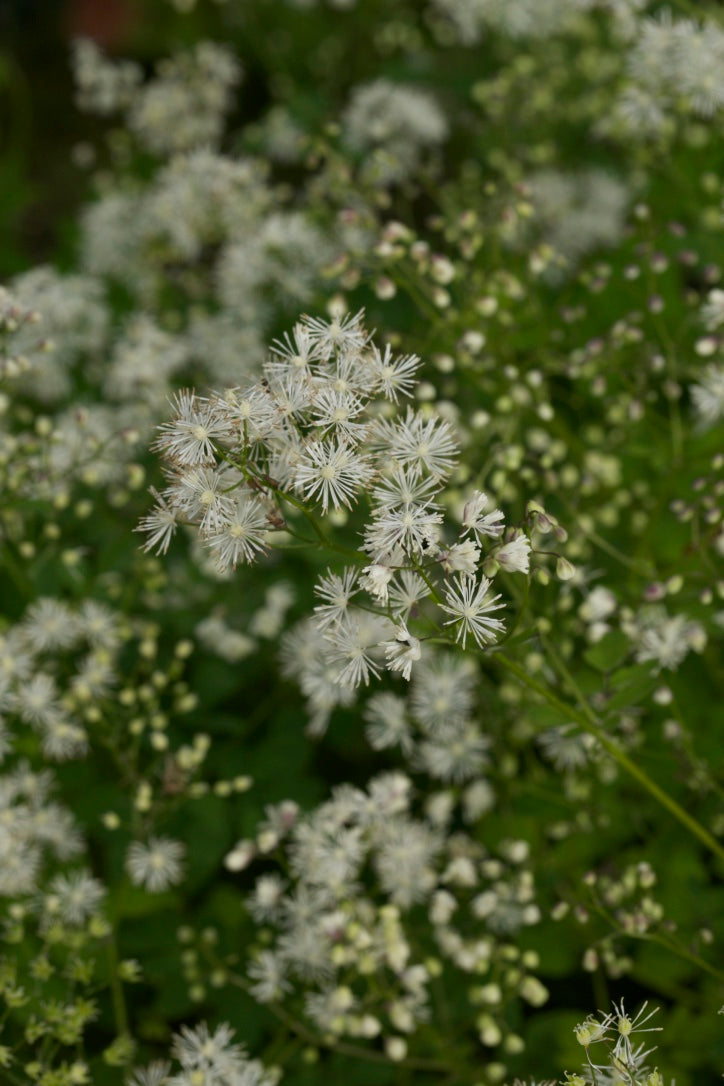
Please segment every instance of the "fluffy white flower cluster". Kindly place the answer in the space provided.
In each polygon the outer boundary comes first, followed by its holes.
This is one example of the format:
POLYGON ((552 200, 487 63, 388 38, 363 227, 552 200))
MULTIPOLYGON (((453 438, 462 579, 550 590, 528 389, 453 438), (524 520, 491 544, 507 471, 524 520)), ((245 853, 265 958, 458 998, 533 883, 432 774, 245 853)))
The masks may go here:
POLYGON ((615 245, 622 235, 631 198, 628 188, 614 176, 600 169, 591 168, 575 173, 565 173, 553 170, 542 170, 530 176, 526 183, 544 239, 569 261, 576 261, 596 247, 615 245))
POLYGON ((183 863, 185 848, 181 843, 169 838, 152 837, 147 843, 133 841, 126 852, 126 869, 133 884, 144 888, 151 893, 159 893, 182 881, 184 872, 183 863))
POLYGON ((371 159, 365 162, 364 175, 383 184, 391 184, 408 178, 418 167, 425 152, 442 144, 447 137, 449 128, 447 118, 433 95, 416 87, 400 85, 383 78, 355 87, 350 101, 341 118, 345 141, 354 150, 372 152, 371 159))
POLYGON ((724 365, 720 363, 711 363, 702 370, 699 381, 692 385, 690 391, 694 409, 702 425, 707 427, 714 425, 724 418, 724 365))
POLYGON ((724 107, 724 31, 714 20, 700 23, 690 19, 676 19, 668 11, 659 16, 642 20, 636 43, 628 58, 629 73, 634 85, 660 107, 672 109, 679 99, 696 115, 709 117, 724 107))
POLYGON ((76 42, 73 58, 78 104, 82 109, 104 115, 120 111, 125 112, 127 125, 143 147, 157 155, 166 156, 201 146, 215 146, 223 133, 225 118, 231 106, 233 89, 241 77, 241 69, 231 50, 213 42, 201 41, 191 50, 161 62, 153 79, 144 84, 140 66, 133 62, 108 60, 90 40, 76 42))
POLYGON ((205 371, 212 386, 239 379, 240 358, 245 360, 245 372, 257 372, 264 358, 264 331, 279 305, 297 308, 308 301, 343 243, 343 226, 333 242, 307 210, 284 207, 280 193, 267 184, 268 165, 257 158, 228 156, 202 145, 174 155, 144 185, 130 179, 102 190, 97 201, 86 208, 82 225, 83 264, 91 277, 119 282, 141 304, 128 329, 158 329, 148 345, 163 336, 171 345, 174 364, 158 358, 140 342, 128 354, 118 344, 110 371, 105 377, 109 399, 124 399, 136 385, 145 401, 157 402, 171 390, 168 379, 183 363, 205 371), (170 290, 190 303, 182 326, 163 317, 170 290))
POLYGON ((411 780, 401 772, 374 777, 365 792, 348 785, 336 789, 332 799, 304 817, 291 802, 271 808, 255 840, 240 841, 227 858, 227 866, 236 872, 255 858, 283 850, 291 886, 277 872, 259 875, 247 905, 256 922, 275 930, 275 942, 259 949, 248 969, 252 994, 263 1003, 289 999, 300 986, 306 991, 304 1012, 320 1033, 369 1039, 383 1037, 388 1053, 406 1052, 406 1040, 429 1017, 429 982, 445 968, 476 978, 489 973, 490 982, 469 989, 472 1005, 485 1008, 477 1023, 483 1044, 498 1045, 504 1032, 503 1013, 506 1003, 517 995, 536 1006, 548 998, 545 989, 529 971, 536 968, 537 956, 516 951, 504 937, 540 920, 526 842, 506 840, 494 857, 467 833, 451 832, 457 816, 455 795, 451 792, 431 797, 423 817, 414 816, 411 780), (440 961, 420 959, 408 932, 408 912, 421 907, 426 908, 440 961), (514 953, 518 967, 499 970, 498 965, 511 961, 514 953))
POLYGON ((141 190, 135 185, 119 186, 104 194, 98 202, 89 206, 84 215, 84 264, 92 273, 120 279, 136 294, 154 287, 154 268, 175 267, 200 260, 203 252, 227 240, 233 242, 248 237, 271 204, 271 195, 265 183, 263 166, 254 159, 233 159, 202 146, 172 157, 141 190))
POLYGON ((16 293, 11 293, 5 288, 0 286, 0 378, 11 377, 15 378, 28 370, 32 364, 28 356, 48 348, 48 344, 34 335, 30 330, 42 320, 41 315, 36 309, 27 307, 16 293))
POLYGON ((636 647, 636 658, 639 663, 652 662, 657 672, 662 669, 676 670, 691 650, 702 652, 706 646, 707 640, 706 632, 699 622, 692 621, 684 614, 668 615, 663 607, 655 604, 642 608, 632 620, 623 622, 624 631, 633 639, 636 647))
POLYGON ((724 29, 713 19, 699 21, 688 18, 676 18, 666 9, 651 16, 646 14, 654 7, 650 0, 432 0, 433 7, 461 43, 474 46, 489 30, 516 39, 540 40, 580 33, 588 25, 585 16, 599 13, 619 42, 622 81, 620 91, 608 113, 596 126, 601 132, 638 140, 671 134, 678 114, 709 118, 724 108, 724 29))
POLYGON ((49 760, 58 761, 81 757, 87 750, 87 734, 82 718, 89 703, 108 696, 116 681, 116 657, 123 640, 120 618, 101 603, 88 599, 76 611, 61 600, 43 597, 36 600, 27 610, 21 621, 10 627, 0 637, 0 707, 4 716, 14 717, 37 733, 44 756, 49 760), (67 675, 67 661, 71 653, 77 657, 75 667, 67 675))
MULTIPOLYGON (((109 318, 103 286, 95 277, 83 274, 61 274, 49 266, 39 266, 17 277, 13 283, 13 292, 23 306, 31 307, 41 313, 43 332, 53 349, 33 358, 32 370, 22 384, 23 392, 45 404, 54 402, 67 395, 72 387, 72 367, 81 359, 92 364, 107 341, 109 318)), ((19 332, 16 342, 20 350, 30 354, 38 337, 32 321, 27 321, 19 332)))
MULTIPOLYGON (((83 843, 74 819, 69 810, 52 799, 53 777, 49 771, 35 773, 26 762, 21 762, 0 777, 0 822, 2 829, 0 836, 0 896, 15 898, 33 893, 39 884, 46 861, 51 858, 63 861, 77 857, 83 851, 83 843)), ((0 750, 4 745, 4 730, 0 735, 0 750)))
POLYGON ((677 118, 711 118, 724 107, 724 31, 715 20, 677 19, 666 9, 652 17, 638 18, 626 56, 623 85, 607 117, 597 125, 601 133, 618 134, 630 139, 665 138, 675 131, 677 118))
POLYGON ((179 522, 194 526, 221 571, 255 559, 278 539, 280 530, 315 547, 332 545, 313 513, 315 505, 323 515, 349 509, 363 496, 369 509, 361 550, 346 551, 358 564, 322 577, 316 589, 320 602, 313 621, 318 636, 308 637, 296 668, 323 721, 328 707, 346 699, 346 690, 365 684, 384 667, 409 680, 425 639, 435 635, 483 647, 495 641, 505 626, 494 614, 503 606, 491 588, 491 577, 499 570, 528 572, 530 544, 515 528, 504 536, 504 513, 489 508, 486 496, 475 490, 464 507, 454 543, 443 538, 442 490, 456 463, 457 443, 449 422, 429 412, 397 409, 399 397, 411 395, 420 361, 416 356, 398 356, 374 346, 359 313, 325 321, 305 317, 284 340, 275 342, 261 381, 204 398, 186 390, 175 397, 175 418, 161 426, 156 444, 168 466, 169 482, 139 527, 149 536, 145 548, 165 552, 179 522), (483 561, 482 544, 492 544, 483 561), (314 536, 303 536, 305 524, 314 536))
POLYGON ((173 1037, 171 1054, 176 1067, 169 1061, 159 1060, 143 1068, 137 1068, 127 1081, 127 1086, 276 1086, 279 1075, 256 1060, 249 1059, 243 1046, 232 1042, 235 1031, 226 1023, 222 1023, 213 1031, 203 1022, 194 1027, 183 1026, 173 1037))
POLYGON ((126 60, 109 60, 91 39, 77 39, 73 46, 73 72, 76 90, 76 103, 80 109, 104 116, 129 107, 142 81, 143 73, 139 64, 126 60))
POLYGON ((581 16, 599 9, 611 16, 615 30, 622 36, 630 36, 635 28, 637 15, 648 6, 649 0, 433 0, 433 8, 451 23, 460 41, 466 44, 474 44, 480 40, 485 31, 493 30, 513 38, 538 38, 543 39, 569 31, 574 28, 581 16))

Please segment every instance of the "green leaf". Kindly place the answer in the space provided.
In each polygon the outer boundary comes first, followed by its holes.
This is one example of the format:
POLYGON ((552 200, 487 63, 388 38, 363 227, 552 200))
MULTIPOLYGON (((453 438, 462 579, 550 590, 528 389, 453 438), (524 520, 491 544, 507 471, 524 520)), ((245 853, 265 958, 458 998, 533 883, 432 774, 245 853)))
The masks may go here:
POLYGON ((619 665, 626 657, 630 649, 629 639, 620 631, 610 631, 599 641, 588 649, 584 654, 584 660, 592 667, 601 672, 609 672, 619 665))
POLYGON ((607 710, 618 710, 637 703, 643 700, 656 688, 658 679, 653 675, 649 664, 641 664, 619 670, 612 678, 612 694, 607 703, 607 710))

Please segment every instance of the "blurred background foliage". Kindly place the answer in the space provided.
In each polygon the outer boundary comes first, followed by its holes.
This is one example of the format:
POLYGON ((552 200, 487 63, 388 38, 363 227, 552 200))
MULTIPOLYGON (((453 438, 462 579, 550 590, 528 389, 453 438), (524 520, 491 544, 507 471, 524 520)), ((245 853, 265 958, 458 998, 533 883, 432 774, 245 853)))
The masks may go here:
MULTIPOLYGON (((552 122, 539 139, 540 116, 523 104, 528 89, 524 47, 515 42, 436 50, 413 1, 368 0, 350 35, 345 13, 322 7, 299 11, 270 1, 201 5, 183 16, 164 0, 0 0, 0 280, 43 262, 72 267, 77 239, 75 214, 90 195, 89 148, 102 159, 107 123, 76 110, 69 61, 70 41, 88 35, 112 56, 132 57, 150 71, 156 60, 202 38, 232 42, 244 67, 244 82, 227 129, 249 149, 258 137, 253 125, 275 101, 288 104, 307 132, 323 132, 354 85, 379 73, 433 87, 452 108, 451 171, 465 157, 469 190, 477 194, 491 170, 512 178, 516 170, 506 159, 507 115, 491 108, 486 125, 467 123, 476 108, 467 88, 518 60, 519 98, 507 87, 507 107, 522 111, 515 150, 518 165, 535 166, 543 144, 558 165, 575 164, 589 118, 583 100, 580 121, 552 122)), ((240 906, 240 896, 252 886, 253 878, 220 873, 222 860, 236 839, 252 835, 265 805, 291 796, 305 809, 321 801, 339 780, 363 785, 381 764, 365 742, 352 710, 337 712, 323 745, 308 742, 298 692, 278 678, 272 646, 231 668, 202 651, 194 654, 185 677, 201 701, 184 726, 213 736, 210 766, 221 778, 250 773, 256 785, 249 794, 230 801, 209 795, 181 814, 190 870, 183 899, 171 892, 154 897, 126 887, 111 897, 111 912, 122 921, 120 954, 143 961, 147 979, 134 990, 133 1014, 149 1047, 166 1042, 171 1026, 198 1013, 167 931, 192 920, 195 929, 218 928, 226 945, 245 946, 253 931, 240 906)), ((512 1070, 574 1066, 579 1058, 571 1029, 582 1008, 606 1007, 612 996, 633 1006, 650 997, 665 1006, 666 1050, 676 1054, 677 1086, 708 1086, 718 1080, 724 1048, 703 1008, 716 1002, 715 982, 692 985, 692 965, 653 942, 638 950, 635 969, 607 992, 601 972, 581 974, 579 961, 592 935, 568 924, 564 939, 547 923, 523 936, 525 944, 538 950, 551 999, 545 1009, 526 1012, 527 1048, 512 1070)), ((623 291, 630 290, 632 307, 646 291, 640 284, 622 285, 622 274, 644 240, 671 257, 671 272, 656 285, 672 309, 681 304, 682 287, 700 285, 701 268, 721 257, 721 234, 711 234, 696 212, 708 179, 724 170, 723 147, 693 124, 687 136, 659 162, 655 147, 626 149, 602 139, 593 151, 602 165, 637 170, 656 225, 690 207, 686 245, 700 256, 695 268, 676 261, 681 245, 672 231, 647 238, 645 224, 607 258, 611 282, 574 330, 578 342, 596 336, 621 313, 623 291)), ((605 845, 617 869, 637 860, 636 831, 645 840, 660 882, 657 892, 683 929, 721 928, 720 896, 706 881, 687 837, 662 819, 657 825, 638 810, 636 790, 623 784, 617 793, 625 809, 612 812, 605 845)), ((590 854, 590 839, 574 835, 553 845, 543 828, 572 805, 538 769, 539 754, 531 749, 521 753, 530 794, 499 773, 495 837, 525 837, 545 860, 539 872, 542 898, 551 902, 568 891, 568 872, 582 869, 590 854)), ((91 520, 69 521, 64 533, 84 546, 82 566, 71 576, 58 561, 35 566, 33 592, 83 592, 115 568, 118 582, 143 599, 154 572, 173 586, 174 565, 140 557, 117 538, 113 511, 98 507, 91 520)), ((697 737, 699 757, 713 765, 721 761, 721 707, 701 700, 720 664, 712 647, 703 657, 690 657, 670 683, 697 737)), ((671 474, 669 492, 660 494, 661 522, 655 537, 637 541, 622 524, 619 547, 654 551, 660 569, 678 560, 682 545, 665 514, 671 499, 689 486, 719 445, 720 434, 697 435, 685 468, 671 474)), ((121 809, 128 801, 110 763, 101 777, 98 761, 64 764, 57 773, 81 820, 92 825, 100 808, 121 809)), ((500 351, 510 361, 526 359, 540 347, 540 322, 548 305, 574 309, 591 295, 586 283, 575 278, 519 309, 500 351)), ((206 1016, 244 1023, 244 1039, 252 1052, 276 1043, 266 1010, 235 989, 208 990, 203 1001, 206 1016)), ((324 1053, 321 1066, 298 1066, 284 1079, 293 1086, 308 1086, 343 1075, 349 1083, 409 1082, 410 1075, 324 1053)), ((250 613, 262 605, 265 585, 244 571, 220 590, 199 576, 198 601, 223 598, 229 612, 250 613)), ((305 616, 312 605, 313 564, 307 558, 286 561, 280 574, 297 588, 292 615, 305 616)), ((419 338, 409 346, 427 354, 437 347, 407 299, 399 298, 395 326, 419 338)), ((647 462, 665 475, 669 440, 627 450, 634 477, 647 462)), ((91 842, 99 871, 122 865, 114 836, 98 828, 91 842)), ((564 49, 548 58, 560 77, 559 93, 572 101, 580 88, 564 49)), ((181 608, 165 617, 163 654, 188 633, 181 608)), ((641 755, 648 771, 676 786, 670 760, 656 761, 655 749, 641 755)), ((405 221, 425 222, 432 202, 422 191, 404 210, 405 221)), ((369 307, 371 326, 386 311, 363 285, 358 300, 369 307)), ((28 599, 16 582, 7 588, 8 609, 19 612, 28 599)), ((598 552, 597 567, 622 577, 617 561, 598 552)), ((115 1082, 115 1072, 97 1064, 95 1083, 115 1082)), ((94 1029, 112 1036, 109 1007, 94 1029)), ((576 398, 569 398, 569 425, 576 427, 576 398)), ((129 531, 146 501, 128 510, 129 531)), ((445 168, 434 199, 446 200, 445 168)), ((592 688, 601 678, 594 661, 587 676, 592 688)), ((280 171, 293 187, 299 166, 280 171)), ((622 360, 621 381, 626 382, 630 360, 622 360)))

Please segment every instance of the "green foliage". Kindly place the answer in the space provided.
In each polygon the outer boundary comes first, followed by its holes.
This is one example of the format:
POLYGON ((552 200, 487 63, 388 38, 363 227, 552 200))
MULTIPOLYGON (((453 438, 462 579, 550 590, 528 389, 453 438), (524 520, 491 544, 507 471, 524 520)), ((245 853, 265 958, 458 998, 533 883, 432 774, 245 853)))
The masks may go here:
POLYGON ((438 0, 199 0, 194 4, 151 0, 108 56, 91 43, 73 46, 77 101, 40 87, 50 21, 34 43, 14 25, 0 60, 0 239, 7 282, 0 299, 0 1078, 24 1086, 274 1086, 277 1067, 291 1086, 329 1081, 519 1084, 546 1079, 604 1086, 707 1086, 720 1076, 722 798, 721 697, 724 296, 721 292, 723 29, 714 5, 616 3, 438 0), (657 1055, 631 1052, 624 1002, 661 1006, 657 1055), (349 570, 349 598, 323 581, 349 570), (405 515, 432 516, 416 536, 405 515))

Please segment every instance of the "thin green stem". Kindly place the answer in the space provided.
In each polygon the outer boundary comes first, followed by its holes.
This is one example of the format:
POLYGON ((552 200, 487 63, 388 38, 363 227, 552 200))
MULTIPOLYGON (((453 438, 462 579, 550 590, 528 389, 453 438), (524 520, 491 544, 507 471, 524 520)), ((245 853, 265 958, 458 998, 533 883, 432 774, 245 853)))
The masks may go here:
POLYGON ((442 604, 442 599, 435 586, 425 572, 424 567, 420 564, 415 562, 410 555, 407 555, 409 562, 424 581, 428 588, 434 601, 438 604, 442 604))
POLYGON ((613 915, 591 894, 588 906, 602 918, 619 935, 623 937, 656 943, 708 973, 719 981, 724 983, 724 974, 709 963, 680 944, 659 932, 632 932, 621 926, 613 915))
POLYGON ((289 493, 277 487, 272 487, 277 496, 291 505, 302 513, 318 540, 320 546, 344 555, 355 560, 359 564, 367 560, 360 552, 336 543, 328 537, 310 511, 304 503, 289 493))
POLYGON ((397 280, 399 285, 405 289, 423 314, 435 324, 440 320, 440 311, 425 296, 421 289, 415 282, 412 274, 409 274, 407 270, 399 265, 387 270, 387 274, 392 278, 397 280))
POLYGON ((595 1068, 591 1061, 590 1056, 587 1048, 585 1052, 586 1057, 589 1067, 591 1073, 593 1086, 597 1086, 598 1080, 596 1075, 595 1068))
MULTIPOLYGON (((534 691, 566 718, 575 722, 584 730, 596 738, 600 745, 611 755, 621 768, 639 783, 652 797, 720 859, 724 862, 724 848, 707 829, 703 826, 642 770, 606 733, 603 726, 593 712, 568 671, 558 657, 557 667, 581 707, 580 711, 573 706, 561 700, 546 687, 535 679, 521 666, 501 652, 492 652, 490 657, 527 687, 534 691)), ((544 646, 552 657, 558 656, 545 641, 544 646)))
POLYGON ((713 966, 704 959, 689 951, 684 947, 673 941, 668 940, 665 936, 658 933, 642 935, 643 939, 655 942, 695 965, 717 979, 720 982, 724 982, 724 973, 713 966))
POLYGON ((10 543, 6 541, 6 544, 0 562, 8 566, 13 578, 16 587, 20 588, 28 600, 32 600, 36 594, 34 586, 32 582, 25 572, 21 562, 12 551, 10 543))
POLYGON ((119 975, 119 965, 117 947, 115 937, 115 930, 112 930, 106 942, 110 986, 115 1026, 118 1036, 126 1036, 129 1032, 127 1014, 122 984, 119 975))
POLYGON ((593 544, 623 565, 640 575, 650 578, 655 577, 656 571, 654 566, 643 560, 631 558, 592 529, 583 527, 577 520, 577 527, 593 544))

